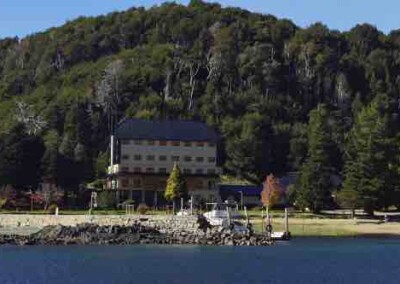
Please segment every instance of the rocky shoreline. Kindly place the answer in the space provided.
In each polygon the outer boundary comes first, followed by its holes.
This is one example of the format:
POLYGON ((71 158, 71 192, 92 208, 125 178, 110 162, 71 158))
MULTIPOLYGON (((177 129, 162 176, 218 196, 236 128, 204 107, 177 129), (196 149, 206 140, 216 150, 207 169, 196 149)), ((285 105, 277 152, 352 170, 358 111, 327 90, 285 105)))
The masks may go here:
POLYGON ((134 224, 125 226, 114 225, 108 226, 102 226, 95 224, 88 223, 75 226, 61 226, 63 225, 48 226, 36 233, 27 236, 7 235, 0 235, 0 245, 16 245, 20 246, 27 245, 127 245, 150 244, 177 245, 207 245, 214 246, 218 245, 237 246, 265 246, 272 245, 274 242, 265 235, 257 234, 237 234, 228 229, 205 226, 199 223, 199 228, 195 232, 191 231, 186 231, 181 229, 167 232, 162 232, 156 228, 142 225, 136 222, 134 224))

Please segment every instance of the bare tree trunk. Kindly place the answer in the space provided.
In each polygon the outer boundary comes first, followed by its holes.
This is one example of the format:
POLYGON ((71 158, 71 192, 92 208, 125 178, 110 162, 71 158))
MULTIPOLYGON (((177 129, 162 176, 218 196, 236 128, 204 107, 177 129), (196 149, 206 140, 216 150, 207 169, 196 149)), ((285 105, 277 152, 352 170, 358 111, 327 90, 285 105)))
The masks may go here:
POLYGON ((189 66, 189 73, 190 77, 189 84, 190 88, 189 97, 189 103, 188 110, 191 111, 193 106, 193 98, 197 80, 196 78, 199 72, 201 65, 199 62, 191 62, 189 66))

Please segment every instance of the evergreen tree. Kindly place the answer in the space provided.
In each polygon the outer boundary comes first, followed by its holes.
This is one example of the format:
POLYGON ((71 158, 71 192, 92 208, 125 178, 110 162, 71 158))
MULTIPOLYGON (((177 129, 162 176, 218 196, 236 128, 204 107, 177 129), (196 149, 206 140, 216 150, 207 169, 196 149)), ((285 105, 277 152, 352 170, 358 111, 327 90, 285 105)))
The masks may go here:
POLYGON ((346 146, 346 151, 347 157, 345 165, 345 177, 343 190, 339 195, 349 203, 351 208, 355 208, 359 206, 363 207, 367 213, 372 214, 374 209, 389 206, 391 193, 394 189, 394 185, 398 183, 394 175, 397 169, 394 165, 396 154, 396 150, 388 128, 389 118, 385 115, 380 114, 378 101, 375 101, 363 109, 357 117, 349 136, 349 140, 346 146))
POLYGON ((308 208, 314 212, 317 212, 326 206, 330 202, 332 186, 331 181, 332 169, 329 154, 331 143, 330 136, 328 131, 327 122, 329 114, 325 105, 320 105, 310 113, 310 117, 308 129, 308 152, 306 160, 301 167, 298 181, 296 185, 297 197, 296 202, 299 207, 303 209, 308 208))
POLYGON ((176 164, 175 163, 173 170, 172 170, 168 179, 167 182, 166 190, 165 191, 164 196, 167 201, 172 201, 173 203, 173 208, 175 208, 175 201, 179 200, 181 198, 187 199, 188 197, 188 193, 185 180, 178 165, 176 164))
POLYGON ((59 134, 55 131, 50 131, 45 137, 45 145, 46 149, 41 161, 42 169, 42 181, 47 182, 58 185, 59 181, 59 175, 61 174, 60 169, 60 156, 58 151, 59 143, 59 134))
POLYGON ((26 134, 23 125, 19 124, 14 127, 10 133, 2 137, 0 144, 0 185, 10 185, 19 190, 35 189, 40 181, 40 163, 44 150, 43 143, 41 139, 35 136, 26 134))

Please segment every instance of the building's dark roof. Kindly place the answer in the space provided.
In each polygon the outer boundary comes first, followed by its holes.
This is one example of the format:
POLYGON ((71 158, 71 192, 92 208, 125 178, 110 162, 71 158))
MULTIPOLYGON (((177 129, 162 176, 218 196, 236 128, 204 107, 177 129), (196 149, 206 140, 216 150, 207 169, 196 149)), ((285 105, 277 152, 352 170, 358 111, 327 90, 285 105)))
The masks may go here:
POLYGON ((185 141, 204 141, 217 142, 218 136, 214 130, 203 122, 176 120, 153 120, 131 119, 126 119, 119 124, 116 129, 115 134, 117 138, 122 139, 154 140, 185 141))
POLYGON ((233 194, 241 192, 243 192, 244 196, 260 196, 261 192, 263 188, 262 186, 252 185, 244 185, 224 184, 220 184, 219 187, 220 194, 233 194))

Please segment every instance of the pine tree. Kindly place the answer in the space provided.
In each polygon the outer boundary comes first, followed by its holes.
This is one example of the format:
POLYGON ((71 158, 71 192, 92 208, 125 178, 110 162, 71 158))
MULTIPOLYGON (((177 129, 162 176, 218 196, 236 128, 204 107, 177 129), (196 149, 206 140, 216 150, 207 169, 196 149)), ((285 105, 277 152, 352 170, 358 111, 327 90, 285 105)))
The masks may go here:
POLYGON ((296 204, 303 209, 308 208, 315 212, 317 212, 327 205, 330 201, 332 185, 331 182, 332 169, 329 154, 331 146, 331 141, 327 125, 328 115, 328 111, 325 105, 320 105, 312 111, 311 110, 308 131, 308 154, 306 160, 301 167, 298 181, 296 185, 297 197, 296 204))
POLYGON ((390 206, 390 198, 396 182, 396 176, 395 157, 397 151, 394 146, 393 139, 389 132, 389 118, 379 112, 379 105, 377 100, 363 109, 357 117, 349 136, 349 140, 346 146, 346 151, 347 157, 345 165, 345 177, 343 190, 339 195, 343 203, 353 209, 360 206, 368 213, 372 214, 374 209, 390 206), (347 199, 344 203, 345 196, 351 196, 351 199, 347 199))
POLYGON ((49 131, 45 137, 45 145, 46 149, 41 161, 42 167, 42 181, 47 182, 54 184, 58 184, 59 176, 60 172, 59 165, 59 154, 58 149, 59 145, 59 134, 55 131, 49 131))
POLYGON ((166 190, 165 191, 164 196, 167 201, 171 201, 173 202, 173 206, 175 209, 175 201, 181 198, 187 199, 188 198, 188 194, 185 180, 178 165, 176 164, 175 163, 173 170, 172 170, 167 182, 166 190))

